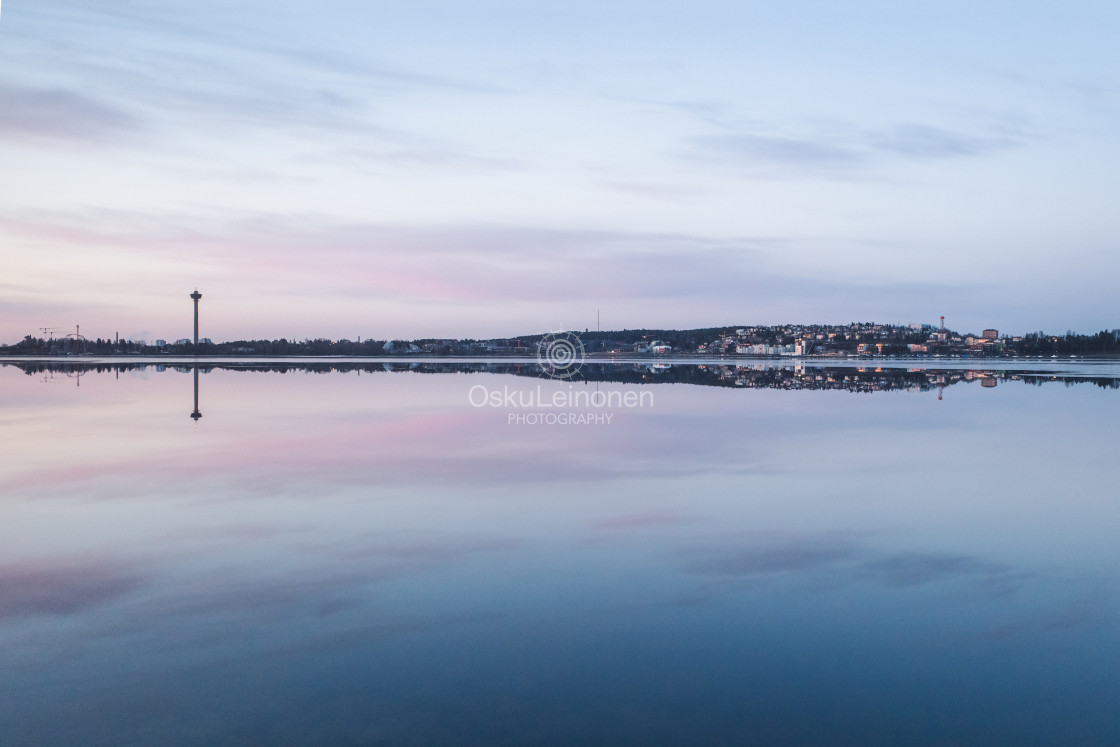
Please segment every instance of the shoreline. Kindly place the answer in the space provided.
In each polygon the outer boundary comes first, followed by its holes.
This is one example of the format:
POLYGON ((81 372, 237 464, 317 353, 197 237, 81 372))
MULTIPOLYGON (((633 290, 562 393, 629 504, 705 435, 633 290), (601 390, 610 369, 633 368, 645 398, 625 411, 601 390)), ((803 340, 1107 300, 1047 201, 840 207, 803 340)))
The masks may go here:
MULTIPOLYGON (((1002 367, 1019 365, 1120 364, 1120 357, 1096 356, 1060 357, 1005 357, 935 356, 907 357, 883 356, 676 356, 670 355, 587 356, 581 363, 602 365, 619 364, 733 365, 745 363, 775 367, 840 365, 882 367, 914 366, 931 367, 1002 367)), ((394 356, 235 356, 211 355, 189 356, 123 354, 117 355, 23 356, 0 355, 0 364, 29 363, 111 365, 124 362, 150 365, 169 364, 250 364, 315 362, 320 363, 381 363, 398 364, 421 363, 466 363, 537 364, 535 356, 454 356, 421 354, 394 356)))

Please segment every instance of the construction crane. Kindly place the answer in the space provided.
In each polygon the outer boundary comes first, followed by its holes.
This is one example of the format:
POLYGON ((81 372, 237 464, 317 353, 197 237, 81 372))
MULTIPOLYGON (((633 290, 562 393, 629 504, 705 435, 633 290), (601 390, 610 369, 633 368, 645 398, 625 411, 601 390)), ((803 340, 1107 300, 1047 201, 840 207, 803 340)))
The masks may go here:
POLYGON ((48 336, 53 343, 53 334, 57 332, 61 333, 66 331, 66 328, 48 327, 39 327, 40 330, 44 336, 48 336))

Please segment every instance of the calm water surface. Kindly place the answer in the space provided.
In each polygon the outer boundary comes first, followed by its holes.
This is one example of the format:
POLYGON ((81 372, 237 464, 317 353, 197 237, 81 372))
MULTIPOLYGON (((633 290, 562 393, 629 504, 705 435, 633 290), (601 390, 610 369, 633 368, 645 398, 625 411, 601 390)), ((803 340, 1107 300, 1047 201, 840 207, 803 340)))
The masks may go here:
POLYGON ((349 370, 246 370, 249 366, 55 368, 0 365, 0 744, 352 743, 1120 744, 1120 509, 1117 449, 1120 366, 1073 364, 951 370, 600 366, 576 383, 535 378, 517 366, 364 364, 349 370), (580 392, 651 392, 640 407, 533 409, 472 406, 472 390, 549 397, 580 392), (518 413, 611 414, 610 423, 529 425, 518 413))

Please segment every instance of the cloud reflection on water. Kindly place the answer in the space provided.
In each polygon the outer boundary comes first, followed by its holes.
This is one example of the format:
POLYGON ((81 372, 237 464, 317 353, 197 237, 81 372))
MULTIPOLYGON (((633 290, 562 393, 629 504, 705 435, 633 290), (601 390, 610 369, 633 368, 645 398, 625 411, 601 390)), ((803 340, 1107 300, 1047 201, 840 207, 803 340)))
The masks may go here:
MULTIPOLYGON (((119 715, 150 699, 164 704, 140 716, 149 734, 165 734, 167 712, 201 742, 238 727, 242 734, 311 736, 332 723, 336 736, 432 733, 414 719, 434 710, 463 725, 481 711, 507 713, 510 731, 482 732, 502 741, 542 717, 557 725, 582 696, 602 704, 602 724, 620 724, 619 738, 643 733, 636 723, 672 725, 690 702, 755 702, 780 715, 784 697, 811 703, 825 695, 852 712, 865 713, 853 692, 915 704, 936 702, 967 722, 930 683, 968 680, 987 702, 1001 692, 1004 662, 1023 646, 1016 667, 1076 687, 1051 661, 1091 670, 1085 650, 1114 651, 1116 543, 1107 529, 1116 506, 1100 488, 1113 483, 1117 468, 1097 457, 1114 393, 1096 388, 964 388, 940 404, 932 392, 888 396, 674 385, 656 386, 656 407, 596 430, 509 427, 503 413, 470 408, 465 393, 474 382, 527 381, 498 375, 287 375, 217 371, 202 377, 202 421, 189 423, 190 379, 177 371, 128 380, 93 373, 58 398, 18 396, 41 382, 0 372, 20 421, 40 423, 33 435, 2 431, 11 460, 0 471, 0 636, 9 644, 0 655, 14 697, 0 707, 0 733, 15 723, 69 742, 77 734, 51 715, 82 702, 119 715), (1043 458, 1078 469, 1020 473, 1043 458), (1060 478, 1062 492, 1041 488, 1060 478)), ((121 733, 124 715, 107 719, 105 734, 121 733)), ((731 729, 728 713, 716 710, 711 722, 731 729)))
POLYGON ((113 602, 142 585, 142 578, 131 569, 101 560, 93 559, 71 560, 59 559, 44 563, 26 562, 0 566, 0 618, 42 615, 60 616, 81 614, 91 608, 113 602))

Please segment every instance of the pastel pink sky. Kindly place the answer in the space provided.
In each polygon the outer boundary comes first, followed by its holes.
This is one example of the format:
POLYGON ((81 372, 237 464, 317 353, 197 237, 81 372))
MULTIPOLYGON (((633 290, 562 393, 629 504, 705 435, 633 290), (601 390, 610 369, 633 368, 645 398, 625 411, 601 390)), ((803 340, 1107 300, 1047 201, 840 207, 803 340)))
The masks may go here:
POLYGON ((44 327, 81 327, 86 336, 173 339, 191 334, 189 292, 202 291, 202 335, 216 339, 490 337, 594 326, 598 312, 606 329, 824 321, 934 322, 942 313, 956 329, 1087 331, 1116 327, 1117 228, 1120 91, 1116 9, 1106 3, 1080 2, 1060 10, 1062 34, 1046 9, 984 10, 965 4, 884 12, 874 3, 800 3, 764 10, 737 5, 567 3, 563 12, 487 3, 324 3, 308 8, 260 4, 49 1, 6 8, 0 29, 0 343, 11 343, 44 327))

